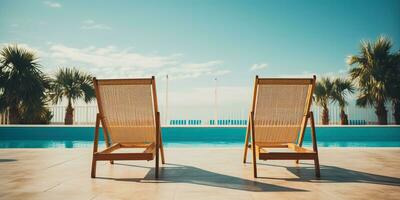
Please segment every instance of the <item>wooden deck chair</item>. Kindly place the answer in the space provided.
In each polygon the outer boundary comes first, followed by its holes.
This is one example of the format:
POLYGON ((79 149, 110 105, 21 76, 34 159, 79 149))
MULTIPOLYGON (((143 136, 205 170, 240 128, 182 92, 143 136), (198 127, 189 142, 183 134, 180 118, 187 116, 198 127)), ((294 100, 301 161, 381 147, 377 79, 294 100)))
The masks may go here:
POLYGON ((114 160, 153 160, 155 157, 155 177, 158 178, 159 164, 159 148, 161 152, 162 163, 165 164, 160 125, 160 116, 158 109, 155 78, 151 78, 143 79, 116 79, 98 80, 94 78, 94 84, 99 111, 96 120, 91 176, 93 179, 96 175, 96 162, 106 160, 113 164, 114 160), (100 122, 102 123, 105 142, 107 148, 102 151, 98 151, 99 130, 100 122), (121 148, 143 148, 144 152, 124 153, 119 153, 113 152, 121 148))
POLYGON ((257 157, 261 160, 296 160, 296 164, 300 160, 314 160, 316 177, 320 177, 320 173, 314 119, 313 114, 310 109, 316 79, 315 75, 312 79, 276 78, 259 78, 256 75, 254 90, 251 112, 250 111, 245 141, 243 162, 246 163, 247 152, 248 148, 251 148, 253 156, 254 177, 257 177, 257 172, 256 163, 257 157), (308 120, 310 118, 312 142, 313 149, 309 150, 302 147, 303 139, 308 120), (269 152, 266 148, 287 148, 290 149, 283 152, 269 152), (250 139, 252 143, 249 145, 250 139))

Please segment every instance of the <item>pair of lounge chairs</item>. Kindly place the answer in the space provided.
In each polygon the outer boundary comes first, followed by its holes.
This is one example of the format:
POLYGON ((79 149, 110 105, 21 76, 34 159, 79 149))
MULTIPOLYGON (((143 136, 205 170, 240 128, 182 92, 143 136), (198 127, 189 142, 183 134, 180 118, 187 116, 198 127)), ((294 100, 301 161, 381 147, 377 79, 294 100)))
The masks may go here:
MULTIPOLYGON (((313 114, 310 109, 316 78, 308 79, 259 78, 256 75, 252 105, 247 127, 244 149, 244 158, 242 162, 246 163, 247 152, 250 147, 252 154, 252 160, 254 171, 254 177, 258 177, 256 163, 257 158, 261 160, 297 160, 314 160, 316 177, 320 176, 318 153, 315 132, 315 126, 313 114), (302 145, 305 131, 309 118, 311 126, 312 150, 304 149, 302 145), (286 148, 291 151, 279 152, 268 152, 267 148, 286 148)), ((91 176, 93 179, 96 175, 96 161, 110 161, 111 165, 116 160, 155 160, 155 178, 159 177, 159 162, 161 154, 161 163, 165 163, 160 123, 160 115, 158 108, 155 78, 146 79, 112 79, 100 80, 94 79, 94 83, 99 110, 96 121, 91 176), (98 144, 100 123, 102 124, 106 149, 98 152, 98 144), (140 148, 144 151, 137 153, 114 153, 114 151, 122 148, 140 148)))

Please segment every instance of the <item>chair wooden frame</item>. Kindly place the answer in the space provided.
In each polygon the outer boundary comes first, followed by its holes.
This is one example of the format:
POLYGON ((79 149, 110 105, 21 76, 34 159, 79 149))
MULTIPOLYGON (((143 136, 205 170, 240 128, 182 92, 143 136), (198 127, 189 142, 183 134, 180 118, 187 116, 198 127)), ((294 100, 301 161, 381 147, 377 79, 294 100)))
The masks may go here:
POLYGON ((314 160, 315 172, 316 177, 320 177, 320 170, 318 153, 317 142, 313 112, 310 112, 310 109, 312 101, 312 95, 315 87, 316 77, 314 75, 312 79, 285 79, 281 78, 273 79, 259 78, 256 75, 255 81, 252 105, 251 111, 249 117, 246 133, 243 162, 246 163, 247 153, 248 148, 251 148, 253 157, 252 157, 254 176, 257 179, 257 169, 256 162, 257 158, 261 160, 296 160, 297 165, 300 160, 314 160), (306 110, 302 120, 300 131, 297 139, 297 143, 278 144, 268 143, 262 143, 255 141, 255 135, 256 135, 254 123, 254 113, 259 83, 260 84, 305 85, 303 84, 311 85, 308 94, 306 104, 306 110), (313 149, 309 150, 302 147, 304 135, 308 120, 310 120, 311 128, 311 136, 313 149), (264 148, 288 148, 294 152, 269 152, 264 148))
POLYGON ((162 141, 160 121, 160 114, 158 111, 158 105, 157 101, 155 77, 153 75, 152 78, 142 79, 115 79, 97 80, 95 77, 93 80, 97 99, 99 108, 99 112, 96 117, 95 132, 94 138, 93 153, 91 173, 91 177, 94 178, 96 177, 96 167, 97 161, 110 161, 111 164, 113 164, 115 160, 145 160, 149 161, 155 159, 155 177, 158 178, 159 176, 159 155, 161 152, 161 160, 163 165, 165 162, 164 153, 162 141), (155 143, 116 143, 111 145, 110 140, 110 136, 107 127, 107 125, 103 119, 103 111, 101 101, 102 101, 99 94, 99 82, 100 80, 102 85, 124 85, 147 84, 152 84, 152 89, 153 101, 155 116, 156 135, 156 139, 155 143), (105 143, 107 148, 99 152, 98 149, 99 133, 100 123, 102 124, 105 143), (122 148, 144 148, 144 152, 134 153, 112 153, 115 151, 122 148))

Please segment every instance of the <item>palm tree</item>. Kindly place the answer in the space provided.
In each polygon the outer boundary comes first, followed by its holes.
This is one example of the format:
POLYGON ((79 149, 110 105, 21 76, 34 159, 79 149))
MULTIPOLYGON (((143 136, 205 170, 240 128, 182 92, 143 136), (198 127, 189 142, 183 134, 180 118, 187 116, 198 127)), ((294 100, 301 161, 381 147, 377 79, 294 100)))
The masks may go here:
POLYGON ((398 52, 393 55, 393 61, 391 65, 391 69, 389 79, 389 95, 391 99, 394 112, 393 113, 394 118, 395 120, 395 124, 400 124, 400 49, 398 52))
POLYGON ((355 89, 355 88, 350 80, 346 80, 341 78, 336 78, 333 82, 333 91, 332 95, 333 101, 337 102, 339 106, 340 110, 340 113, 341 125, 347 125, 348 123, 348 117, 346 113, 345 112, 345 107, 348 103, 346 100, 346 95, 354 93, 355 89))
POLYGON ((28 50, 21 48, 16 45, 10 45, 3 48, 0 52, 0 112, 3 112, 8 109, 9 113, 9 124, 26 123, 48 123, 52 117, 50 111, 45 106, 46 102, 45 93, 48 87, 48 78, 40 71, 40 66, 37 61, 38 59, 34 53, 28 50))
POLYGON ((74 68, 65 68, 59 70, 56 74, 55 78, 51 84, 51 94, 50 96, 54 103, 56 104, 66 98, 68 104, 66 110, 65 120, 65 124, 73 124, 73 113, 74 109, 72 103, 81 98, 87 103, 91 101, 91 100, 95 98, 95 94, 91 75, 85 73, 78 70, 74 68))
POLYGON ((19 123, 26 124, 49 124, 51 119, 52 119, 53 115, 47 107, 44 106, 49 102, 48 97, 44 96, 39 100, 35 101, 31 101, 28 103, 23 104, 20 109, 21 116, 19 120, 19 123), (30 114, 33 113, 35 114, 30 114))
POLYGON ((359 88, 359 95, 356 104, 361 107, 372 106, 375 108, 375 112, 378 118, 378 124, 387 124, 387 111, 385 105, 389 97, 388 92, 388 78, 392 54, 391 56, 390 51, 392 45, 391 41, 387 38, 383 36, 379 36, 375 42, 367 41, 362 41, 361 43, 359 55, 354 55, 349 57, 348 62, 349 65, 357 65, 349 70, 350 76, 352 80, 356 82, 359 88))
POLYGON ((323 109, 323 111, 321 115, 322 120, 322 124, 327 125, 329 124, 329 111, 328 106, 329 104, 332 100, 333 91, 334 87, 334 83, 328 78, 322 78, 321 80, 316 83, 314 94, 314 98, 317 105, 321 106, 323 109))

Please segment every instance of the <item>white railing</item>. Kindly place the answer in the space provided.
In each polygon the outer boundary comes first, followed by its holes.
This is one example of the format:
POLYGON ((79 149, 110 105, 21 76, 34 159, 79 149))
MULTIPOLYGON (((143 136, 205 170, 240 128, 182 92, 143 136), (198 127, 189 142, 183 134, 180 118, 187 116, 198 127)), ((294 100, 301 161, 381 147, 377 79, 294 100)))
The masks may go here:
MULTIPOLYGON (((349 105, 346 109, 350 123, 359 125, 368 124, 375 124, 378 122, 374 109, 370 108, 361 108, 354 105, 349 105)), ((213 111, 210 110, 210 117, 188 118, 182 113, 181 117, 177 117, 165 120, 163 112, 161 112, 161 121, 162 125, 215 125, 213 115, 213 111)), ((76 106, 74 110, 74 124, 94 124, 97 111, 97 106, 76 106)), ((232 111, 224 112, 220 112, 218 115, 219 125, 240 125, 247 124, 243 121, 247 121, 248 113, 242 110, 237 112, 232 111)), ((65 113, 65 106, 53 106, 49 108, 53 114, 52 124, 63 124, 65 113)), ((340 124, 340 111, 338 107, 332 104, 329 109, 330 124, 340 124)), ((319 107, 313 106, 312 111, 314 112, 316 123, 321 125, 321 117, 322 109, 319 107)), ((394 124, 394 119, 392 109, 388 107, 388 124, 394 124)))
MULTIPOLYGON (((357 106, 353 105, 350 105, 346 107, 346 113, 348 116, 349 123, 361 125, 368 124, 377 124, 378 119, 373 108, 361 108, 357 106)), ((334 125, 336 124, 340 124, 340 111, 339 107, 334 105, 330 105, 329 108, 329 115, 330 123, 328 123, 334 125)), ((313 105, 312 109, 316 122, 316 124, 320 124, 322 123, 321 118, 322 108, 313 105)), ((394 124, 393 110, 391 106, 387 104, 387 108, 388 112, 387 114, 388 120, 388 124, 394 124)))
MULTIPOLYGON (((214 117, 214 112, 210 109, 210 117, 200 117, 196 118, 186 117, 184 112, 178 117, 173 117, 170 119, 166 119, 161 109, 161 121, 162 125, 186 126, 209 125, 216 125, 214 117)), ((346 109, 349 121, 353 124, 361 125, 368 124, 377 124, 377 118, 374 109, 370 108, 361 108, 354 105, 349 105, 346 109)), ((248 115, 247 110, 243 109, 239 111, 220 111, 218 114, 218 125, 234 126, 238 126, 246 124, 248 115)), ((98 111, 97 106, 91 105, 85 106, 74 106, 74 124, 81 125, 91 125, 95 124, 96 114, 98 111)), ((49 108, 53 115, 51 122, 51 124, 64 124, 65 110, 67 106, 50 106, 49 108)), ((330 125, 340 124, 340 111, 338 107, 332 104, 329 108, 330 125)), ((321 116, 322 108, 314 106, 312 110, 315 116, 316 124, 321 124, 321 116)), ((394 124, 394 119, 391 107, 387 105, 388 113, 388 124, 394 124)), ((8 124, 8 113, 2 113, 0 116, 0 124, 8 124)), ((174 109, 170 109, 171 112, 174 109)))
MULTIPOLYGON (((87 105, 89 106, 75 106, 74 109, 74 124, 93 124, 95 123, 96 115, 98 112, 97 106, 91 106, 87 105)), ((53 113, 53 117, 51 121, 51 124, 64 124, 64 120, 66 111, 66 106, 50 106, 49 108, 52 113, 53 113)))

